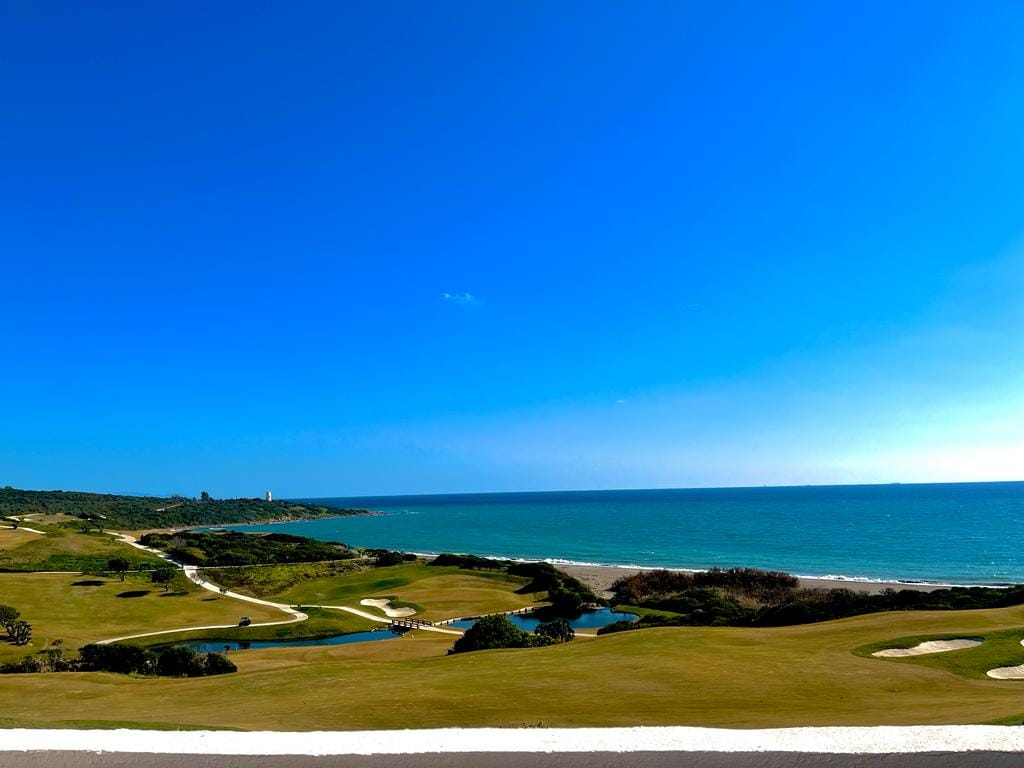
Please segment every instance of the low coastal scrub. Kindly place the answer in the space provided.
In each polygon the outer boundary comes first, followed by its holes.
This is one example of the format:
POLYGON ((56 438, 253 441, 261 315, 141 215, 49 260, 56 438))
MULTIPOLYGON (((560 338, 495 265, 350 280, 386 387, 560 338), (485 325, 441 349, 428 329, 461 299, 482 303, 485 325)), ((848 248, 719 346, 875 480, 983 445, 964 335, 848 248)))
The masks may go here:
POLYGON ((429 565, 434 566, 455 566, 465 570, 495 571, 530 579, 529 583, 517 591, 523 594, 546 592, 550 607, 543 610, 550 615, 561 616, 576 616, 586 607, 605 605, 603 601, 586 585, 548 563, 540 562, 520 562, 446 553, 435 558, 429 565))
POLYGON ((715 569, 702 573, 684 573, 655 570, 620 579, 612 585, 615 605, 640 607, 640 619, 635 622, 617 622, 598 630, 598 634, 662 626, 781 626, 812 623, 878 612, 918 610, 961 610, 1006 607, 1024 603, 1024 586, 1005 589, 979 587, 942 589, 929 592, 887 589, 877 594, 868 594, 840 588, 828 590, 799 588, 797 578, 788 574, 745 569, 715 569))
POLYGON ((327 579, 347 575, 366 568, 365 564, 355 560, 335 561, 218 568, 214 567, 204 567, 201 571, 202 577, 232 591, 238 591, 261 598, 275 596, 301 583, 319 579, 327 579))
POLYGON ((491 649, 541 647, 571 641, 574 637, 574 631, 566 620, 558 619, 541 625, 531 634, 517 627, 504 615, 490 615, 480 619, 459 638, 448 653, 452 654, 491 649))
POLYGON ((227 674, 237 671, 236 665, 221 653, 198 653, 186 647, 170 647, 157 652, 127 644, 112 643, 108 644, 92 644, 81 647, 78 658, 66 658, 61 647, 50 648, 36 657, 27 656, 21 661, 0 665, 0 674, 76 671, 87 672, 99 671, 150 676, 179 677, 200 677, 227 674))
POLYGON ((204 493, 199 499, 183 497, 155 497, 56 491, 33 491, 2 487, 0 491, 0 516, 61 513, 117 530, 133 530, 203 526, 282 520, 292 520, 369 514, 368 510, 340 509, 313 504, 285 501, 267 501, 251 498, 217 500, 204 493))
POLYGON ((351 559, 357 556, 356 552, 340 542, 325 542, 309 538, 280 533, 262 534, 250 534, 232 531, 216 532, 202 532, 187 531, 171 534, 159 533, 147 534, 140 539, 140 544, 167 552, 174 559, 187 564, 209 566, 243 566, 247 565, 310 562, 351 559))

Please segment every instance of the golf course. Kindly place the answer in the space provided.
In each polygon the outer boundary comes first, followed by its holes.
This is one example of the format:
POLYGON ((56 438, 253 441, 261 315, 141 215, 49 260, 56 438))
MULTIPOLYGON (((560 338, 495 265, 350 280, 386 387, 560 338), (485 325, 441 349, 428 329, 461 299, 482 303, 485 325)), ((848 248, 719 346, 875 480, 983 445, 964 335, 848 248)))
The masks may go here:
MULTIPOLYGON (((15 607, 32 628, 31 639, 19 646, 0 637, 0 665, 60 647, 70 655, 82 646, 128 637, 139 646, 164 647, 187 640, 310 640, 386 627, 395 615, 429 624, 397 634, 379 633, 380 642, 251 649, 228 653, 238 671, 217 676, 173 678, 91 671, 62 671, 0 675, 0 726, 113 727, 314 730, 451 727, 686 725, 741 727, 836 725, 1019 723, 1024 716, 1024 680, 992 680, 987 671, 1024 664, 1024 605, 976 610, 893 611, 792 626, 668 626, 604 634, 577 632, 572 642, 449 654, 463 630, 448 628, 447 620, 535 609, 550 602, 537 581, 506 566, 474 570, 394 553, 369 554, 343 550, 339 561, 256 563, 202 567, 171 561, 178 570, 164 585, 152 575, 169 561, 120 532, 78 529, 67 515, 49 512, 17 520, 18 529, 0 528, 0 603, 15 607), (956 650, 881 658, 872 654, 888 649, 945 648, 945 642, 956 650), (121 574, 106 567, 116 557, 129 563, 121 574), (79 568, 52 569, 54 563, 78 563, 79 568)), ((229 542, 228 558, 238 558, 249 543, 281 560, 307 545, 297 537, 221 538, 212 533, 192 537, 182 555, 202 560, 229 542)))

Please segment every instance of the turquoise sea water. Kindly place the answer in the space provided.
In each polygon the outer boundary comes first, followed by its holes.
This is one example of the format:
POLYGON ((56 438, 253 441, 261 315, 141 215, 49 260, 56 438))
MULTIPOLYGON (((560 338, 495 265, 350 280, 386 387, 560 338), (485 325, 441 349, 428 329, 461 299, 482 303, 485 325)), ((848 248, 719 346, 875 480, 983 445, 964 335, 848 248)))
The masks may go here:
POLYGON ((786 570, 800 575, 934 581, 965 584, 1024 582, 1024 482, 994 483, 601 491, 339 498, 309 499, 322 504, 373 509, 383 514, 245 527, 249 529, 282 531, 355 545, 424 553, 456 552, 505 557, 616 565, 633 565, 693 568, 744 566, 786 570))

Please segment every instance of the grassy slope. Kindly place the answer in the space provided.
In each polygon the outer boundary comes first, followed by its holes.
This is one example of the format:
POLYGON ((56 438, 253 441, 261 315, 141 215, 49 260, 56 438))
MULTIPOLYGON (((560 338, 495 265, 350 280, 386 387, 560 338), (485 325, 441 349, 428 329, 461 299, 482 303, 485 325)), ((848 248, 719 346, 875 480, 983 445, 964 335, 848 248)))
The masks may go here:
POLYGON ((55 639, 62 639, 66 648, 72 651, 89 642, 112 637, 184 626, 197 626, 233 623, 246 614, 256 621, 277 621, 288 617, 279 611, 255 605, 249 605, 202 590, 184 594, 165 594, 161 588, 142 580, 129 578, 124 584, 117 578, 111 580, 58 574, 7 574, 0 574, 0 602, 14 606, 33 627, 33 642, 27 646, 18 647, 0 640, 0 662, 19 660, 46 647, 55 639), (138 597, 116 597, 121 593, 149 590, 149 594, 138 597), (72 586, 77 581, 103 581, 102 586, 72 586))
POLYGON ((109 535, 94 532, 87 535, 76 529, 59 526, 51 516, 42 516, 24 523, 30 527, 44 531, 45 535, 5 530, 0 533, 7 534, 0 539, 0 570, 31 571, 101 571, 105 569, 109 560, 115 557, 125 557, 134 567, 147 568, 159 563, 159 559, 118 541, 109 535))
POLYGON ((244 728, 319 729, 545 725, 560 726, 685 724, 740 727, 819 725, 1009 722, 1024 710, 1024 683, 974 679, 916 663, 892 662, 858 656, 853 650, 891 638, 937 635, 984 635, 1014 628, 1024 636, 1024 607, 984 611, 879 614, 814 625, 769 629, 715 628, 666 628, 623 633, 547 648, 444 655, 452 640, 426 634, 389 642, 327 648, 277 649, 232 654, 241 671, 226 677, 190 680, 139 679, 112 675, 37 675, 0 677, 0 710, 13 722, 32 724, 84 717, 244 728))
MULTIPOLYGON (((309 580, 296 584, 278 595, 275 599, 296 604, 358 606, 362 598, 392 598, 395 606, 409 605, 417 609, 417 618, 433 620, 496 612, 515 610, 535 603, 542 596, 534 594, 514 594, 530 580, 496 573, 467 571, 452 567, 435 567, 417 563, 362 571, 333 578, 309 580)), ((375 612, 375 608, 363 608, 375 612)))

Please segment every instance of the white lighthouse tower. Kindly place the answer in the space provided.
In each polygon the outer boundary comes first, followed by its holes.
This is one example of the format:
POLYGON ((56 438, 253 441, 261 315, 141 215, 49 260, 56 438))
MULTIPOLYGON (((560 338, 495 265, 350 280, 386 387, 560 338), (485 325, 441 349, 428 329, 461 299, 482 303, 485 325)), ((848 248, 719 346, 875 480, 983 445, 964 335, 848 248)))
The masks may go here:
POLYGON ((265 501, 270 502, 274 499, 272 499, 272 494, 270 490, 265 491, 265 501))

